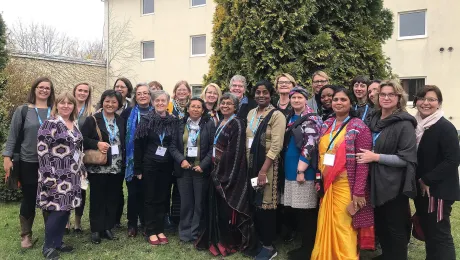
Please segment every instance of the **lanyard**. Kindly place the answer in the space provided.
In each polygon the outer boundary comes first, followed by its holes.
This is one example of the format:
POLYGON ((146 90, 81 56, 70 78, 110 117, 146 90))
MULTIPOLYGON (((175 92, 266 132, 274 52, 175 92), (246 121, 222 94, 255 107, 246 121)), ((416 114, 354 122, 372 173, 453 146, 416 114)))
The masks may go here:
POLYGON ((85 110, 85 105, 80 109, 79 114, 77 120, 79 120, 85 110))
POLYGON ((191 131, 188 123, 187 125, 186 125, 188 132, 189 136, 191 140, 191 142, 195 147, 200 131, 200 129, 198 129, 198 132, 197 130, 194 136, 191 135, 191 131))
MULTIPOLYGON (((366 103, 365 110, 365 111, 361 119, 363 122, 366 117, 368 110, 369 105, 367 104, 366 103)), ((355 110, 359 109, 358 108, 358 105, 355 105, 355 110)))
POLYGON ((379 137, 381 133, 382 132, 377 132, 379 133, 373 133, 373 147, 375 147, 376 141, 379 137))
MULTIPOLYGON (((140 112, 139 107, 136 108, 138 108, 137 117, 138 119, 137 123, 140 123, 141 116, 140 112)), ((153 109, 150 105, 149 107, 149 111, 151 111, 153 109)))
MULTIPOLYGON (((41 120, 40 116, 38 112, 38 110, 35 106, 35 110, 37 114, 38 119, 40 126, 43 124, 42 119, 41 120)), ((47 115, 46 119, 49 119, 51 110, 50 106, 49 108, 48 106, 47 115)))
POLYGON ((159 134, 160 144, 161 142, 161 147, 165 147, 163 145, 163 141, 165 137, 165 132, 163 132, 160 136, 159 134))
POLYGON ((109 125, 108 121, 105 116, 103 111, 102 114, 102 115, 106 125, 107 131, 109 132, 110 142, 113 143, 114 143, 116 139, 116 135, 118 131, 118 129, 115 118, 114 119, 114 127, 113 132, 109 125))
POLYGON ((339 135, 342 130, 346 125, 348 122, 350 118, 350 116, 348 116, 344 121, 342 125, 335 135, 334 134, 334 138, 332 135, 335 129, 336 125, 336 119, 334 120, 330 134, 329 141, 330 139, 330 143, 327 149, 327 151, 329 151, 332 145, 333 148, 333 142, 338 135, 339 135))
POLYGON ((259 125, 261 117, 263 114, 263 113, 259 116, 256 124, 255 129, 253 126, 254 120, 257 113, 257 109, 256 109, 253 114, 249 127, 253 134, 254 136, 257 131, 257 129, 259 125))
POLYGON ((216 132, 216 134, 214 138, 214 145, 216 145, 218 139, 222 131, 225 127, 235 116, 235 115, 236 114, 232 115, 229 119, 224 125, 219 127, 216 132))

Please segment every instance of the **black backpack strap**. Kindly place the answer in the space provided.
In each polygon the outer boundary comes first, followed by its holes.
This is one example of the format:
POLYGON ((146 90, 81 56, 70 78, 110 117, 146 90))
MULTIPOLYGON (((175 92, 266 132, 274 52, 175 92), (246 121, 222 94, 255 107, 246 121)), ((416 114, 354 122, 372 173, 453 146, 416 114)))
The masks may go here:
POLYGON ((21 145, 24 139, 24 126, 28 110, 28 104, 26 104, 22 107, 21 111, 21 115, 22 121, 18 137, 16 141, 16 144, 14 149, 14 153, 20 153, 21 147, 21 145))

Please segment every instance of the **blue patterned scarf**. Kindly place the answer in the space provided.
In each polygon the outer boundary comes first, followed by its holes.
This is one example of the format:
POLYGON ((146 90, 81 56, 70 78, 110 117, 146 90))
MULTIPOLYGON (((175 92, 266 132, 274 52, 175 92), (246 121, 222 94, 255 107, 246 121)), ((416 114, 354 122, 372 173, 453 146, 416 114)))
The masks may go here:
POLYGON ((139 113, 139 109, 138 105, 137 105, 132 108, 132 109, 129 117, 127 121, 126 144, 126 166, 125 177, 126 181, 131 181, 134 174, 134 142, 136 130, 138 113, 139 113))

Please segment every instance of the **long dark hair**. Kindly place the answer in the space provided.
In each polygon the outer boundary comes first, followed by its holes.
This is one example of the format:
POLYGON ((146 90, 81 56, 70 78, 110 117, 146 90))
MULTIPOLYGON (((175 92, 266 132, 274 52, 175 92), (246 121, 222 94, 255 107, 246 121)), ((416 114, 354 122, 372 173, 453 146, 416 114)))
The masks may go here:
MULTIPOLYGON (((352 117, 358 117, 357 111, 354 109, 353 102, 353 98, 354 96, 353 91, 349 90, 342 86, 340 86, 335 90, 332 97, 333 100, 337 93, 343 92, 349 98, 350 102, 350 107, 349 116, 352 117)), ((335 117, 335 113, 334 111, 334 115, 335 117)))
MULTIPOLYGON (((120 81, 124 82, 128 90, 127 96, 125 97, 130 98, 131 98, 132 92, 133 92, 133 88, 132 84, 129 79, 122 77, 121 78, 117 78, 115 82, 114 83, 113 89, 114 91, 116 87, 116 83, 119 81, 120 81)), ((120 106, 121 107, 122 103, 120 106)))
POLYGON ((204 100, 198 97, 194 97, 190 99, 185 108, 185 115, 183 119, 185 123, 189 117, 190 116, 188 111, 192 101, 198 101, 201 103, 203 111, 200 122, 200 127, 206 123, 210 118, 209 114, 207 113, 209 112, 205 104, 204 100))
POLYGON ((55 93, 54 86, 52 82, 49 78, 45 77, 39 77, 39 78, 35 80, 32 84, 32 86, 29 92, 28 98, 27 102, 31 104, 35 104, 36 102, 36 96, 35 91, 39 84, 43 82, 48 82, 50 85, 50 94, 47 100, 47 106, 49 107, 53 107, 55 100, 55 93))

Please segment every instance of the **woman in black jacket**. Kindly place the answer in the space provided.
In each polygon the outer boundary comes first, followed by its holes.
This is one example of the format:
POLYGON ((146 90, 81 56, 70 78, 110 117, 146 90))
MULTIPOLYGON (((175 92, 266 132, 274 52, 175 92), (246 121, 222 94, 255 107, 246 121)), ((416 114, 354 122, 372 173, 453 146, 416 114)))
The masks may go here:
POLYGON ((419 218, 421 227, 425 236, 426 259, 456 259, 455 248, 451 232, 450 217, 453 203, 460 200, 460 192, 458 168, 460 161, 460 150, 455 126, 445 118, 441 106, 443 99, 440 89, 435 86, 425 86, 417 95, 414 101, 414 105, 418 110, 416 117, 417 121, 416 138, 418 146, 417 155, 418 163, 416 174, 418 192, 415 200, 416 214, 419 218))
POLYGON ((208 115, 204 101, 199 98, 192 98, 186 108, 186 115, 181 121, 176 135, 171 146, 171 154, 174 159, 174 174, 177 178, 178 186, 181 197, 181 207, 180 214, 179 235, 180 239, 185 242, 194 242, 198 237, 201 225, 202 224, 204 204, 208 186, 209 174, 211 170, 213 140, 215 132, 215 127, 214 122, 208 115))
POLYGON ((141 175, 136 178, 143 179, 144 185, 144 213, 146 233, 149 243, 154 246, 162 244, 167 244, 168 240, 164 234, 164 227, 165 203, 171 190, 169 185, 172 177, 171 173, 173 169, 173 161, 171 155, 171 149, 172 139, 176 136, 178 127, 178 119, 167 112, 167 109, 170 97, 168 93, 162 90, 153 91, 153 101, 154 109, 142 117, 136 131, 134 145, 134 175, 141 175))
POLYGON ((87 117, 81 131, 84 138, 84 148, 87 149, 99 150, 103 153, 107 153, 107 163, 104 165, 87 165, 88 177, 90 184, 90 214, 89 212, 91 230, 92 234, 91 239, 93 243, 98 244, 101 242, 101 235, 110 240, 116 239, 110 230, 115 226, 118 201, 117 199, 121 191, 122 186, 124 169, 125 133, 124 121, 116 112, 122 104, 122 95, 114 90, 105 90, 102 95, 100 101, 102 105, 102 111, 97 113, 93 116, 87 117), (100 141, 96 128, 96 123, 99 128, 101 133, 102 141, 100 141))

